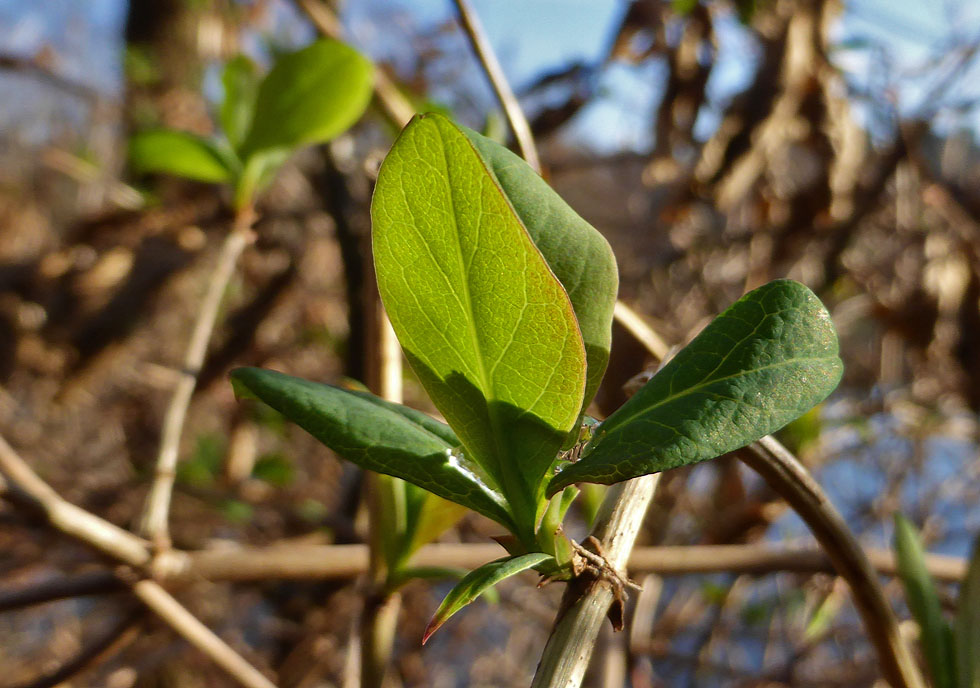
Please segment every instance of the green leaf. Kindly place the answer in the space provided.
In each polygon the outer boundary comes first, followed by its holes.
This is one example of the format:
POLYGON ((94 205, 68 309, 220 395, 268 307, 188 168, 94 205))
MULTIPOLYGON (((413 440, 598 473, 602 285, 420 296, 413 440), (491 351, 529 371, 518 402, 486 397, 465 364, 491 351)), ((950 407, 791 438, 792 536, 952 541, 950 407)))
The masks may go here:
POLYGON ((293 149, 306 145, 324 142, 340 134, 356 122, 365 110, 372 94, 372 64, 354 49, 337 41, 322 39, 303 49, 280 57, 259 86, 251 126, 240 149, 242 157, 247 158, 259 151, 278 148, 293 149))
POLYGON ((472 571, 461 580, 450 592, 442 602, 425 630, 422 641, 423 646, 434 632, 458 611, 476 599, 487 590, 506 578, 544 563, 553 558, 548 555, 538 552, 513 557, 507 557, 487 563, 472 571))
POLYGON ((548 486, 549 495, 576 481, 610 484, 716 457, 741 447, 786 425, 828 396, 838 384, 842 371, 836 332, 825 308, 807 287, 791 280, 777 280, 748 293, 718 317, 639 391, 600 426, 580 460, 558 473, 548 486))
POLYGON ((914 526, 900 514, 896 513, 894 517, 895 523, 895 548, 898 572, 903 585, 909 610, 921 630, 920 638, 923 650, 935 688, 955 688, 953 646, 950 626, 945 619, 933 580, 927 569, 923 547, 914 526))
POLYGON ((587 360, 587 378, 582 410, 590 403, 600 384, 609 358, 613 315, 618 289, 618 270, 613 252, 605 238, 578 214, 522 159, 500 144, 471 130, 460 127, 473 144, 554 273, 569 295, 583 337, 587 360))
POLYGON ((237 55, 226 64, 222 74, 222 83, 224 90, 224 96, 219 111, 219 120, 223 131, 232 147, 238 151, 251 124, 259 80, 259 74, 255 63, 245 55, 237 55))
POLYGON ((401 478, 435 494, 472 509, 510 528, 511 522, 501 497, 455 460, 449 428, 436 428, 438 422, 422 413, 363 392, 355 392, 304 380, 272 371, 253 368, 240 368, 231 373, 238 396, 254 396, 281 413, 346 459, 365 469, 401 478))
POLYGON ((162 173, 204 182, 217 183, 231 182, 234 172, 212 142, 188 132, 173 130, 154 130, 135 135, 130 141, 129 158, 136 173, 162 173))
POLYGON ((457 523, 465 513, 465 508, 458 504, 446 500, 413 485, 407 485, 407 493, 409 529, 411 539, 407 548, 407 554, 413 553, 420 547, 433 541, 457 523))
POLYGON ((974 546, 966 577, 960 590, 956 617, 954 623, 955 651, 959 688, 980 688, 980 536, 974 546))
POLYGON ((530 543, 544 480, 563 441, 577 421, 585 383, 585 351, 570 301, 467 137, 445 117, 431 114, 411 120, 382 164, 372 204, 374 255, 380 294, 405 354, 427 392, 464 444, 466 457, 485 471, 490 481, 504 494, 523 538, 530 543))

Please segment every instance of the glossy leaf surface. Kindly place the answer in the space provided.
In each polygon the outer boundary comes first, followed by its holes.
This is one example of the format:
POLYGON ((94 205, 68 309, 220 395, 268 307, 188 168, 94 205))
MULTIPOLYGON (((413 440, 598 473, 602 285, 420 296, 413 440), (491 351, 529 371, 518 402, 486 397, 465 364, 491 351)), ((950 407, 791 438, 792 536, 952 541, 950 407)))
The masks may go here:
POLYGON ((209 183, 224 183, 232 180, 233 173, 227 162, 211 142, 199 136, 186 132, 174 130, 155 130, 137 134, 131 139, 129 154, 132 166, 138 173, 161 173, 209 183))
POLYGON ((532 530, 545 476, 565 437, 577 421, 585 384, 585 352, 571 302, 467 137, 444 116, 430 115, 414 119, 404 130, 382 165, 372 205, 374 255, 380 294, 406 356, 429 395, 461 439, 468 459, 483 468, 492 483, 505 495, 524 536, 532 530))
POLYGON ((609 358, 613 314, 618 288, 617 264, 611 248, 603 236, 570 207, 525 161, 500 144, 473 131, 461 127, 502 189, 536 245, 569 295, 582 333, 587 356, 587 381, 583 404, 583 411, 592 399, 601 381, 609 358))
POLYGON ((359 118, 368 104, 372 91, 372 65, 354 49, 338 41, 322 39, 299 51, 280 57, 259 86, 250 129, 242 145, 241 154, 244 159, 259 151, 271 149, 294 149, 302 146, 326 141, 343 132, 359 118))
POLYGON ((284 415, 343 457, 365 469, 401 478, 439 496, 472 509, 508 527, 510 521, 500 496, 482 483, 458 463, 452 451, 454 445, 450 429, 427 415, 404 406, 385 401, 368 393, 350 391, 328 385, 311 382, 272 371, 253 368, 242 368, 231 372, 238 396, 254 396, 284 415))
POLYGON ((609 484, 709 459, 741 447, 786 425, 828 396, 838 384, 842 372, 837 335, 826 309, 807 287, 791 280, 776 280, 745 295, 717 318, 643 387, 603 423, 578 462, 568 466, 552 479, 548 491, 550 495, 570 484, 580 481, 609 484))
POLYGON ((442 602, 426 628, 422 641, 423 645, 439 627, 458 611, 476 599, 486 591, 504 579, 539 565, 551 559, 549 555, 541 553, 530 553, 524 555, 499 559, 483 565, 467 574, 450 592, 442 602))
POLYGON ((951 628, 945 619, 933 580, 927 569, 923 547, 914 526, 900 514, 895 514, 895 548, 898 571, 905 591, 907 604, 913 617, 921 629, 920 640, 932 679, 935 688, 955 688, 955 666, 951 628))

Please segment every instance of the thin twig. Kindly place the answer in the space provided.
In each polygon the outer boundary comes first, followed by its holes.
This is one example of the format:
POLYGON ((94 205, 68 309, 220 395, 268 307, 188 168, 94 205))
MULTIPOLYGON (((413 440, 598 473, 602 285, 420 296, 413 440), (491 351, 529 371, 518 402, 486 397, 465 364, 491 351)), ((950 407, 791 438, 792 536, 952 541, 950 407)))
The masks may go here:
POLYGON ((65 683, 90 666, 114 655, 137 637, 136 628, 146 615, 146 610, 141 606, 137 606, 103 633, 83 646, 77 654, 56 670, 29 683, 23 684, 20 688, 51 688, 65 683))
MULTIPOLYGON (((281 543, 262 548, 220 549, 191 552, 172 550, 166 555, 173 565, 159 570, 155 579, 164 583, 180 584, 193 580, 242 583, 281 580, 345 580, 365 574, 369 569, 368 546, 363 544, 327 545, 288 544, 281 543)), ((775 546, 764 544, 740 545, 646 546, 634 548, 625 569, 636 574, 651 573, 667 576, 722 573, 761 575, 784 572, 805 574, 836 573, 836 568, 824 550, 815 547, 775 546)), ((112 571, 103 570, 40 582, 0 591, 0 612, 72 597, 109 594, 126 591, 130 586, 112 571)), ((472 569, 504 554, 497 544, 439 543, 424 546, 413 556, 412 563, 417 567, 472 569)), ((965 558, 934 554, 926 554, 926 568, 935 580, 945 583, 959 583, 965 577, 967 562, 965 558)), ((878 575, 897 576, 897 566, 893 551, 870 547, 865 554, 878 575)))
MULTIPOLYGON (((161 573, 179 570, 187 554, 172 551, 164 552, 153 562, 147 543, 134 535, 64 500, 28 466, 0 436, 0 469, 10 484, 4 484, 5 490, 19 490, 41 509, 55 528, 129 564, 140 567, 151 563, 158 564, 161 573)), ((270 688, 274 685, 184 608, 157 583, 151 580, 140 580, 133 584, 132 589, 135 595, 182 635, 248 688, 270 688)))
POLYGON ((9 590, 0 590, 0 613, 11 610, 59 600, 85 596, 110 594, 125 591, 129 586, 111 571, 99 570, 72 576, 61 576, 9 590))
POLYGON ((192 614, 156 582, 149 580, 141 580, 134 584, 133 591, 136 596, 181 636, 211 659, 242 685, 248 688, 276 688, 273 683, 192 614))
POLYGON ((898 628, 898 624, 873 567, 840 514, 819 485, 800 462, 774 438, 767 436, 737 453, 740 459, 761 475, 774 490, 783 497, 805 522, 833 563, 839 575, 849 583, 853 598, 870 640, 876 650, 883 675, 894 687, 924 688, 926 684, 898 628))
POLYGON ((454 0, 461 23, 472 47, 486 74, 499 101, 520 148, 522 156, 535 172, 541 174, 541 164, 529 124, 521 107, 505 75, 475 11, 467 0, 454 0))
POLYGON ((179 446, 185 419, 216 321, 222 298, 234 273, 239 257, 252 238, 251 228, 255 220, 254 211, 248 206, 236 214, 233 226, 222 246, 199 310, 182 366, 181 374, 165 416, 153 483, 146 500, 139 528, 140 532, 151 540, 157 549, 165 549, 170 547, 168 516, 175 477, 179 446))
POLYGON ((19 491, 28 501, 41 511, 53 527, 84 542, 124 563, 141 567, 149 562, 150 554, 145 541, 129 532, 65 500, 37 475, 4 439, 0 436, 0 470, 9 482, 7 490, 15 493, 19 491))

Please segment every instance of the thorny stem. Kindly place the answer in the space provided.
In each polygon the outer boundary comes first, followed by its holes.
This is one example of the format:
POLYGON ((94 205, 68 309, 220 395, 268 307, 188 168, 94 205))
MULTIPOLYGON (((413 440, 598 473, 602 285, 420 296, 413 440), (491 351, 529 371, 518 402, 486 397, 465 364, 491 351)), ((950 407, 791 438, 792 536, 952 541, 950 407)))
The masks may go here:
POLYGON ((176 471, 180 441, 189 406, 197 383, 197 377, 204 362, 223 296, 234 274, 238 260, 244 249, 253 239, 252 229, 256 216, 252 207, 246 206, 236 212, 232 227, 223 244, 203 298, 180 371, 180 376, 165 415, 153 483, 146 500, 139 524, 139 532, 151 540, 158 551, 168 549, 170 545, 168 518, 176 471))

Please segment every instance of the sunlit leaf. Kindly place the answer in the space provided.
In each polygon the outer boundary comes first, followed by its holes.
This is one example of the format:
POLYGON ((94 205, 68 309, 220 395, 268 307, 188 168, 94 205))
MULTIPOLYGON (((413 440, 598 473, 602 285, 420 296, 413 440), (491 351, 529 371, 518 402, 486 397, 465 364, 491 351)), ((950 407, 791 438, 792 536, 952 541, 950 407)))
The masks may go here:
POLYGON ((368 104, 372 91, 372 65, 354 49, 338 41, 322 39, 301 50, 280 57, 259 86, 250 128, 241 147, 241 157, 247 158, 259 151, 271 149, 294 149, 305 145, 324 142, 342 133, 359 119, 368 104))
POLYGON ((569 295, 582 333, 587 357, 587 380, 582 409, 590 403, 602 379, 609 358, 613 315, 618 289, 618 269, 612 250, 605 238, 578 214, 522 159, 500 144, 475 132, 461 127, 474 145, 487 167, 492 173, 536 245, 569 295))
POLYGON ((431 115, 414 119, 397 140, 381 168, 372 205, 374 255, 380 293, 398 338, 414 371, 465 447, 466 459, 482 467, 491 483, 505 495, 524 537, 532 532, 543 480, 564 439, 577 421, 585 383, 585 352, 571 302, 468 138, 444 116, 431 115))
POLYGON ((643 387, 601 425, 579 461, 559 472, 549 485, 549 495, 577 481, 610 484, 715 457, 741 447, 788 424, 833 392, 842 374, 837 335, 827 311, 813 293, 800 283, 780 279, 748 293, 717 318, 643 387))
POLYGON ((458 611, 476 599, 487 590, 506 578, 532 568, 553 558, 543 553, 531 553, 519 556, 503 558, 483 565, 469 573, 453 588, 443 601, 427 626, 423 636, 423 645, 433 633, 458 611))
POLYGON ((238 55, 227 62, 222 73, 222 83, 224 90, 224 96, 219 111, 219 120, 226 137, 233 148, 237 150, 241 145, 251 124, 257 91, 260 79, 257 67, 251 59, 244 55, 238 55))
POLYGON ((130 142, 129 155, 132 167, 138 173, 162 173, 203 182, 218 183, 230 182, 233 178, 234 174, 227 161, 210 141, 187 132, 172 130, 154 130, 135 135, 130 142))

